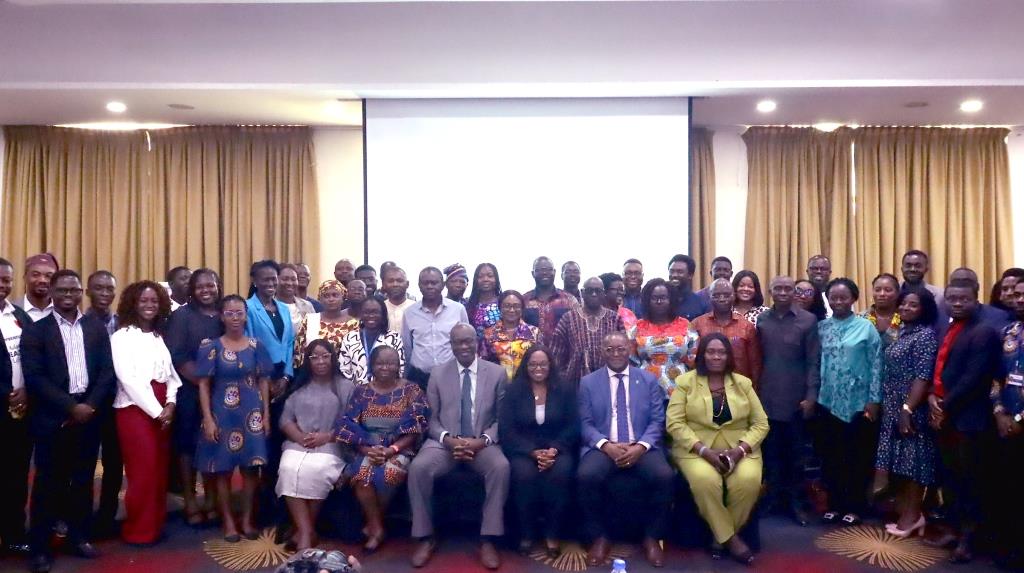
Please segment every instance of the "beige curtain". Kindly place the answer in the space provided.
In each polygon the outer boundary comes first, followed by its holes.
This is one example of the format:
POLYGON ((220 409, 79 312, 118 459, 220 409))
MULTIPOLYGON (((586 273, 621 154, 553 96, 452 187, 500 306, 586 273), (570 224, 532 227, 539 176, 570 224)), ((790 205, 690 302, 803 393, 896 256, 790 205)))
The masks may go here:
POLYGON ((154 132, 110 133, 46 127, 7 127, 0 252, 20 265, 26 256, 41 251, 53 251, 63 266, 87 274, 102 267, 112 271, 123 285, 144 278, 162 280, 167 269, 177 265, 208 266, 222 272, 226 292, 243 292, 247 286, 248 267, 254 259, 267 258, 317 265, 319 258, 317 200, 311 132, 306 128, 197 127, 154 132))
POLYGON ((779 275, 802 277, 806 275, 806 263, 810 256, 821 253, 831 257, 835 269, 845 264, 845 242, 852 215, 849 211, 851 158, 850 153, 851 134, 849 129, 841 128, 829 133, 810 128, 770 127, 751 127, 742 135, 747 147, 748 171, 748 191, 745 238, 745 267, 757 273, 766 291, 772 277, 779 275))
POLYGON ((915 247, 929 253, 931 270, 927 279, 934 284, 943 285, 952 269, 965 265, 976 270, 982 283, 982 296, 987 296, 988 289, 1013 261, 1013 248, 1008 156, 1005 140, 1009 131, 1002 128, 978 128, 873 127, 857 129, 855 134, 856 224, 850 243, 860 247, 851 263, 851 274, 860 285, 866 285, 877 273, 899 271, 902 253, 915 247))
POLYGON ((714 133, 704 128, 695 128, 690 131, 689 142, 689 254, 697 261, 695 285, 707 285, 710 281, 710 262, 715 256, 715 172, 713 147, 712 143, 714 133))

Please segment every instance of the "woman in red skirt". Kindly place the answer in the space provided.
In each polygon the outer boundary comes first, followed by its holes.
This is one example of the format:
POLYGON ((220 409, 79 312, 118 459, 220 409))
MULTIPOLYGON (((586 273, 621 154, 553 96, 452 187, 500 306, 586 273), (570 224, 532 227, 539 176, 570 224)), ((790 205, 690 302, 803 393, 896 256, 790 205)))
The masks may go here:
POLYGON ((111 346, 118 387, 114 405, 119 441, 123 455, 127 484, 125 499, 126 517, 121 530, 123 540, 129 544, 148 545, 160 541, 166 516, 166 501, 171 428, 177 392, 181 382, 172 364, 170 354, 160 333, 170 313, 170 299, 164 288, 152 281, 141 281, 128 286, 121 295, 118 311, 119 329, 111 336, 111 346))

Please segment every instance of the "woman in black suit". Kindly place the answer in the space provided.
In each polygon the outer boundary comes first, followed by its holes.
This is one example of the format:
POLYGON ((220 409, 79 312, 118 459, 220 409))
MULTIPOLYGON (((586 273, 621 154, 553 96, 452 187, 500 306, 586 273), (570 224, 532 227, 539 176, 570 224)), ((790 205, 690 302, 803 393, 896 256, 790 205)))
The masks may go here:
POLYGON ((560 554, 558 535, 563 513, 571 496, 570 490, 573 474, 573 455, 579 439, 579 420, 574 388, 559 381, 551 352, 542 345, 534 345, 526 353, 499 406, 499 428, 502 448, 511 465, 512 490, 521 528, 520 553, 529 554, 536 536, 539 505, 544 519, 544 535, 547 554, 553 558, 560 554))

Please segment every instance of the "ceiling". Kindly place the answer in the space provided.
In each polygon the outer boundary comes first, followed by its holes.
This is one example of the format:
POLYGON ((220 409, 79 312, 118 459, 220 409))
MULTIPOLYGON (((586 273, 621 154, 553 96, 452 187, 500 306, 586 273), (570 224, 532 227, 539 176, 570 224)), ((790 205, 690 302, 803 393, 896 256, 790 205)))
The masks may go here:
POLYGON ((111 119, 101 104, 114 98, 128 103, 131 120, 179 123, 293 123, 339 125, 356 124, 351 107, 333 105, 338 98, 449 97, 604 97, 707 96, 695 103, 697 121, 714 124, 766 123, 751 103, 768 95, 779 101, 770 123, 811 123, 828 119, 866 123, 962 123, 955 105, 967 93, 986 100, 986 108, 971 123, 1024 124, 1024 33, 1024 13, 1019 0, 790 0, 498 2, 249 2, 81 0, 0 0, 0 123, 55 123, 111 119), (900 107, 912 100, 929 101, 929 107, 912 110, 900 107), (194 110, 171 110, 170 103, 193 105, 194 110))

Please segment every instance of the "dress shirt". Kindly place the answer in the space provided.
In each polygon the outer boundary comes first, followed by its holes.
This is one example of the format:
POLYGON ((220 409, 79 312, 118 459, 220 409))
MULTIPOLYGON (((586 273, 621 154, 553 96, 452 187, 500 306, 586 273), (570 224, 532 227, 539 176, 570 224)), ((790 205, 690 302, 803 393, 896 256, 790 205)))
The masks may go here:
POLYGON ((172 313, 178 309, 185 305, 179 303, 172 298, 170 299, 171 307, 171 313, 172 313))
POLYGON ((699 337, 705 337, 714 333, 720 333, 727 337, 732 347, 735 364, 735 371, 744 376, 751 379, 755 388, 760 377, 762 366, 761 346, 758 340, 756 327, 741 314, 733 310, 729 320, 724 326, 717 321, 713 312, 703 315, 692 321, 691 326, 697 333, 699 337))
POLYGON ((454 358, 450 343, 450 333, 453 327, 460 323, 469 323, 465 306, 457 302, 444 298, 436 312, 432 312, 419 303, 413 305, 406 310, 401 326, 403 345, 407 354, 408 363, 422 371, 429 372, 436 366, 454 358))
POLYGON ((389 329, 397 332, 401 331, 404 315, 407 310, 415 304, 415 301, 407 297, 403 302, 397 305, 391 303, 389 299, 385 299, 385 303, 388 313, 389 329))
POLYGON ((876 328, 868 319, 851 314, 842 320, 833 316, 818 323, 819 338, 821 347, 821 380, 819 402, 836 417, 848 423, 870 403, 880 404, 882 400, 881 383, 882 359, 881 340, 876 328))
POLYGON ((49 315, 53 312, 54 307, 51 299, 47 306, 42 309, 35 307, 30 301, 26 294, 23 300, 22 307, 34 322, 36 322, 49 315))
POLYGON ((826 292, 822 292, 821 295, 826 313, 826 318, 832 317, 833 313, 830 304, 828 300, 826 292))
POLYGON ((109 313, 105 315, 101 315, 92 308, 90 307, 83 315, 93 317, 103 323, 106 329, 108 336, 112 336, 118 327, 118 321, 116 313, 109 313))
POLYGON ((83 331, 80 322, 84 315, 78 310, 74 322, 70 322, 58 313, 54 313, 62 338, 69 376, 69 384, 68 393, 73 394, 81 394, 87 391, 89 383, 87 363, 85 353, 83 331))
POLYGON ((643 318, 642 313, 642 308, 641 291, 638 291, 634 293, 625 292, 623 299, 623 306, 633 312, 637 319, 643 318))
POLYGON ((788 422, 796 415, 802 400, 816 402, 820 385, 820 343, 818 333, 818 322, 814 314, 794 306, 784 314, 774 308, 759 315, 756 327, 762 351, 763 367, 759 385, 759 395, 770 420, 788 422))
MULTIPOLYGON (((462 393, 462 378, 464 374, 464 370, 469 370, 471 392, 472 402, 470 415, 473 420, 475 417, 476 406, 475 405, 477 385, 478 361, 479 359, 475 358, 473 362, 470 366, 464 367, 461 363, 457 363, 458 368, 459 388, 459 397, 461 401, 462 393)), ((451 432, 448 431, 441 432, 439 441, 443 444, 444 437, 451 432)), ((489 438, 493 441, 493 437, 482 434, 489 438)))
POLYGON ((679 295, 680 298, 677 310, 677 315, 685 318, 690 321, 702 315, 707 313, 711 310, 709 301, 692 291, 687 291, 679 295))
POLYGON ((152 389, 151 382, 155 381, 166 385, 166 404, 175 403, 178 390, 181 385, 181 381, 173 365, 170 353, 162 337, 152 332, 148 333, 134 326, 118 329, 111 338, 111 346, 114 369, 117 377, 117 392, 113 407, 119 409, 136 405, 152 418, 158 417, 163 410, 152 389))
POLYGON ((23 388, 25 384, 20 359, 20 340, 23 327, 17 319, 14 312, 14 304, 8 301, 4 301, 4 305, 0 312, 0 331, 9 354, 12 370, 12 385, 13 389, 23 388))
MULTIPOLYGON (((609 385, 611 393, 611 412, 609 438, 599 440, 595 445, 596 450, 600 450, 604 444, 610 441, 617 444, 621 441, 618 435, 617 399, 617 395, 619 380, 617 377, 621 373, 626 397, 626 411, 630 412, 630 380, 628 367, 620 373, 615 371, 608 367, 609 385)), ((623 442, 632 445, 636 434, 633 425, 631 417, 627 418, 627 425, 629 434, 628 439, 623 442)), ((648 452, 651 448, 651 445, 645 442, 641 441, 636 443, 641 444, 648 452)))

